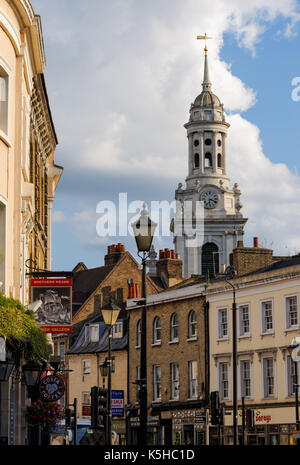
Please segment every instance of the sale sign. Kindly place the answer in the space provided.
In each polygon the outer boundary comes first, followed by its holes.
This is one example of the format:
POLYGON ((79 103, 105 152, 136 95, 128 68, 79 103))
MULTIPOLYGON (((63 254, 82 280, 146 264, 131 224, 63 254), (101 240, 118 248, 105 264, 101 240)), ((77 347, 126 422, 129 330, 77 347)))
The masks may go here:
POLYGON ((113 417, 123 417, 124 415, 124 391, 122 390, 112 390, 111 402, 112 414, 113 417))

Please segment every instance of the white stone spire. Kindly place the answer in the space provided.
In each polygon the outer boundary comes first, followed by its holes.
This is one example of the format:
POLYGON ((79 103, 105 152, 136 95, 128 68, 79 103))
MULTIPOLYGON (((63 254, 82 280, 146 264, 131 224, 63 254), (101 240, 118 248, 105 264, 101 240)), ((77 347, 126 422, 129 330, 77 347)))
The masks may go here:
POLYGON ((205 55, 204 74, 204 78, 202 86, 203 86, 203 91, 211 91, 212 87, 210 80, 209 72, 208 59, 207 52, 208 50, 206 46, 204 50, 205 51, 205 55))

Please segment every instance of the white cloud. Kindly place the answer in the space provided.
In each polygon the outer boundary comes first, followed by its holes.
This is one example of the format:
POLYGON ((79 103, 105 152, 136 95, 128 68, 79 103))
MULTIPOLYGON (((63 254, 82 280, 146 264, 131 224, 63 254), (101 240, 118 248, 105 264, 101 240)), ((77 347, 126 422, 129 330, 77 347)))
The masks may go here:
MULTIPOLYGON (((244 209, 249 218, 248 230, 250 234, 265 236, 281 249, 297 247, 300 235, 299 177, 291 172, 284 163, 275 164, 264 154, 260 138, 259 128, 245 120, 240 114, 253 106, 256 101, 255 89, 250 89, 231 71, 231 64, 220 59, 224 33, 233 33, 240 46, 249 49, 254 56, 256 46, 271 23, 280 17, 285 18, 285 30, 280 32, 279 40, 294 36, 300 17, 296 0, 254 0, 243 2, 239 0, 182 0, 142 2, 138 0, 113 0, 109 2, 89 1, 88 9, 81 1, 73 0, 71 10, 68 0, 53 0, 50 5, 42 0, 31 0, 48 27, 44 27, 46 49, 49 56, 47 74, 55 98, 51 101, 62 154, 61 162, 67 170, 78 171, 87 178, 92 173, 99 173, 99 183, 113 175, 139 177, 145 173, 156 187, 167 182, 177 183, 184 180, 187 173, 187 145, 184 124, 188 121, 190 104, 201 91, 203 71, 203 45, 196 40, 196 36, 205 31, 215 39, 208 42, 211 77, 214 92, 224 101, 226 112, 235 112, 227 117, 232 124, 228 138, 228 171, 233 182, 238 181, 242 188, 244 209)), ((75 231, 82 239, 84 227, 95 220, 91 212, 75 216, 75 231)), ((87 232, 86 241, 92 244, 96 239, 87 232)), ((127 190, 134 191, 134 183, 127 190)))

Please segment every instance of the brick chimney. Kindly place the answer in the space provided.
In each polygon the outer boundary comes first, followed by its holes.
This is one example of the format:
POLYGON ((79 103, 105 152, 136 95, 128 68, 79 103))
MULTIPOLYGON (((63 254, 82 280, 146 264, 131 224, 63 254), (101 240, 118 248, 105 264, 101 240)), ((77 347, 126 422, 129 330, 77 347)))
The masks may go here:
POLYGON ((170 287, 182 281, 183 277, 182 276, 182 262, 178 253, 177 255, 174 250, 164 249, 165 250, 160 250, 159 255, 159 259, 156 264, 157 276, 162 277, 168 287, 170 287))
POLYGON ((117 263, 124 254, 125 252, 126 254, 126 249, 124 245, 120 243, 119 244, 115 244, 110 246, 108 246, 108 251, 106 256, 105 257, 105 266, 109 265, 113 265, 117 263))
POLYGON ((273 257, 273 250, 259 247, 259 241, 256 236, 253 240, 253 247, 244 247, 243 242, 239 241, 236 248, 231 255, 231 264, 237 273, 238 276, 242 276, 260 269, 270 265, 274 262, 273 257))
POLYGON ((128 299, 139 298, 140 296, 139 284, 129 282, 128 285, 128 299))

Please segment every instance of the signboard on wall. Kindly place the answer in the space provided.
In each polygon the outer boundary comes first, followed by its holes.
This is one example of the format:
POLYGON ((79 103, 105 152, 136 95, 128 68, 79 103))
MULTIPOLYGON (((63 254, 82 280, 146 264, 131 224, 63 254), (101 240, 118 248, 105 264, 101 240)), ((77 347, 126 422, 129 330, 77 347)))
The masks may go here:
POLYGON ((40 303, 34 313, 35 320, 44 332, 49 333, 72 333, 72 291, 73 279, 31 279, 31 294, 32 302, 40 303))
POLYGON ((112 416, 115 417, 123 417, 124 415, 124 390, 112 390, 111 400, 111 404, 112 416))

